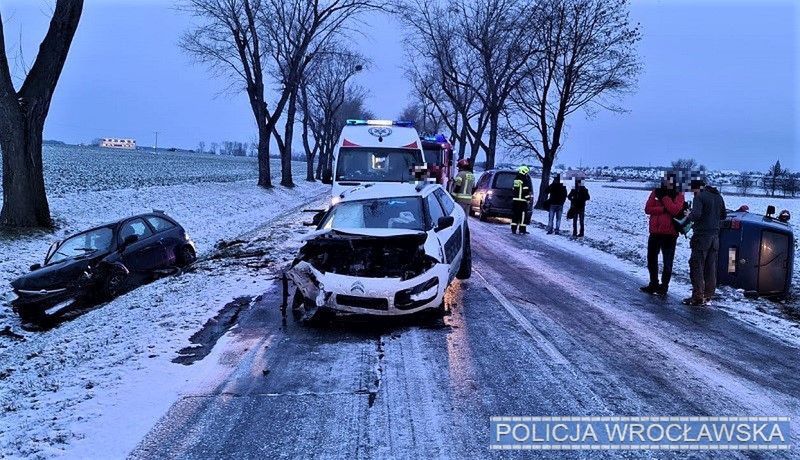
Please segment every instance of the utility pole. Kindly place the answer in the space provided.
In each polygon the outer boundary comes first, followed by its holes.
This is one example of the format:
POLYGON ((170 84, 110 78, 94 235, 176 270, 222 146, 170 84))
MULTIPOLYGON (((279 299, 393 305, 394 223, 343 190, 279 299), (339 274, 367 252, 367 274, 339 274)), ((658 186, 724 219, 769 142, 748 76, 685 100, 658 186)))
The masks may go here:
POLYGON ((154 153, 157 153, 158 143, 158 136, 159 132, 157 131, 155 131, 154 134, 155 134, 155 138, 154 153))

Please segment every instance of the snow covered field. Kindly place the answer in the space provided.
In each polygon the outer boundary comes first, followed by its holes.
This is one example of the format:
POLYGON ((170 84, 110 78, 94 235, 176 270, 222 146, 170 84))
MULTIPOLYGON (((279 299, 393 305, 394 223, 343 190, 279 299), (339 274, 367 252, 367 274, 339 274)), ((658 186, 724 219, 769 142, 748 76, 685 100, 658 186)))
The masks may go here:
MULTIPOLYGON (((299 181, 294 189, 276 188, 267 192, 255 186, 255 160, 171 154, 159 156, 144 154, 61 148, 47 153, 50 206, 59 227, 51 234, 42 232, 0 237, 0 427, 0 456, 48 457, 63 453, 66 446, 80 440, 85 433, 98 431, 97 419, 118 428, 130 427, 130 431, 109 440, 109 449, 141 434, 135 428, 146 430, 168 405, 178 388, 197 367, 172 364, 177 352, 190 344, 188 339, 227 304, 244 296, 243 303, 269 289, 276 268, 293 256, 299 227, 298 209, 327 191, 326 186, 299 181), (196 242, 201 259, 195 271, 157 281, 125 295, 46 332, 25 332, 6 303, 11 297, 7 283, 40 260, 51 242, 73 232, 153 208, 162 209, 181 223, 196 242), (134 408, 117 408, 116 392, 141 392, 134 408), (218 241, 234 242, 226 251, 214 250, 218 241), (114 413, 123 418, 97 418, 114 413), (60 168, 72 172, 60 176, 60 168)), ((304 164, 296 163, 297 177, 303 177, 304 164)), ((125 451, 114 451, 119 458, 125 451)))

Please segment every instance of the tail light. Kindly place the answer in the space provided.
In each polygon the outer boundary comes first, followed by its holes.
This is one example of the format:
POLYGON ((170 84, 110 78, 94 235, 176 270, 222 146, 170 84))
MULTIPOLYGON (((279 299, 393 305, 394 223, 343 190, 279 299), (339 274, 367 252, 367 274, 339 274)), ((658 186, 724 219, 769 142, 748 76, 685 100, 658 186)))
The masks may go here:
POLYGON ((734 247, 730 247, 728 251, 728 274, 736 274, 736 265, 738 248, 734 247))

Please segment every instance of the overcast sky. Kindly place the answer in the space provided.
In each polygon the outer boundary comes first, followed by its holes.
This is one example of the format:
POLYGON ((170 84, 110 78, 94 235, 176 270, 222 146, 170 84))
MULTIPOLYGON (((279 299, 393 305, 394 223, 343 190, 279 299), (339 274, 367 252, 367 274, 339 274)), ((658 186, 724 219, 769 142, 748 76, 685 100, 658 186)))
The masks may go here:
MULTIPOLYGON (((600 112, 590 118, 578 113, 570 122, 568 137, 558 161, 571 165, 662 165, 677 157, 692 156, 713 169, 764 169, 776 159, 794 170, 800 169, 800 74, 798 64, 800 9, 797 2, 772 0, 734 1, 646 0, 632 3, 632 19, 642 25, 643 39, 638 48, 645 67, 635 94, 622 102, 630 111, 622 115, 600 112)), ((214 76, 195 64, 176 47, 180 35, 191 26, 191 18, 173 9, 174 2, 167 0, 86 0, 84 13, 48 118, 45 137, 74 143, 87 142, 96 137, 133 137, 142 145, 152 145, 155 131, 159 131, 159 145, 195 148, 198 141, 253 140, 255 132, 253 118, 244 95, 225 92, 230 82, 214 76)), ((393 119, 407 102, 409 87, 401 71, 405 59, 403 33, 397 22, 381 13, 362 17, 367 38, 354 38, 353 46, 372 59, 375 65, 356 79, 371 92, 370 109, 380 116, 393 119)), ((9 54, 31 62, 46 29, 52 2, 47 0, 0 0, 9 54)), ((12 64, 21 76, 22 62, 18 58, 12 64)))

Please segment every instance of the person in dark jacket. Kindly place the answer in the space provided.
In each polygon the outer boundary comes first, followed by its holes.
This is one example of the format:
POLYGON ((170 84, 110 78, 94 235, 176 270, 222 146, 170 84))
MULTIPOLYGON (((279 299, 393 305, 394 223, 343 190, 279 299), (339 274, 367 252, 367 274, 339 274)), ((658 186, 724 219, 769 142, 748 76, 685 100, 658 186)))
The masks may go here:
POLYGON ((685 201, 684 194, 678 191, 675 174, 668 174, 662 181, 661 185, 651 192, 645 206, 645 212, 649 217, 649 234, 647 256, 647 263, 650 279, 649 284, 641 288, 642 292, 666 296, 671 278, 678 235, 673 219, 677 217, 682 217, 685 201), (663 267, 660 285, 659 282, 659 269, 658 260, 660 252, 663 259, 663 267))
POLYGON ((692 208, 688 218, 693 224, 693 233, 690 241, 691 253, 689 264, 692 287, 692 296, 683 300, 684 304, 695 306, 702 306, 716 294, 716 280, 717 260, 719 249, 719 236, 721 221, 725 219, 727 212, 723 197, 717 189, 706 184, 704 179, 696 178, 691 181, 691 189, 694 195, 692 208))
POLYGON ((547 234, 559 234, 561 221, 563 210, 563 206, 567 198, 567 189, 561 182, 560 174, 556 174, 552 183, 547 187, 546 192, 548 196, 547 200, 549 212, 547 234), (554 218, 555 220, 555 228, 554 225, 554 218))
POLYGON ((590 200, 590 195, 588 190, 583 184, 583 179, 575 178, 575 186, 569 193, 568 198, 571 203, 567 216, 573 218, 573 237, 584 237, 585 213, 586 202, 590 200), (578 222, 580 219, 580 232, 578 232, 578 222))
POLYGON ((520 234, 527 234, 526 215, 528 205, 532 198, 530 185, 530 180, 528 176, 530 170, 527 166, 523 165, 518 168, 518 171, 513 183, 512 219, 511 226, 512 233, 516 234, 518 229, 520 234))

